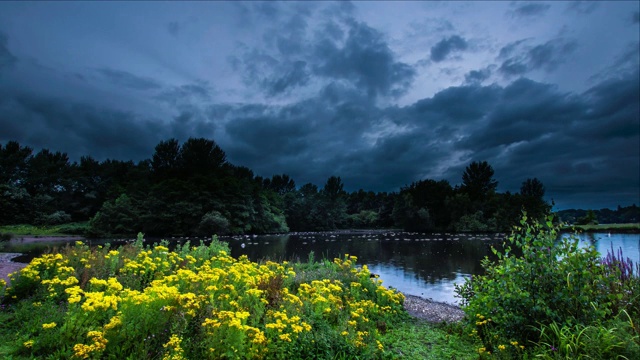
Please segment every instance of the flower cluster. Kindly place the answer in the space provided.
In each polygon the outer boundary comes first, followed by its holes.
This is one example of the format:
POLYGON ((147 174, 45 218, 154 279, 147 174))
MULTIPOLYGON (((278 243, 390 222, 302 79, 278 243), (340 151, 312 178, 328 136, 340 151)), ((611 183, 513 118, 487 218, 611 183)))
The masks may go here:
POLYGON ((65 346, 57 341, 39 341, 39 336, 56 336, 89 340, 72 345, 74 358, 129 357, 175 359, 204 358, 269 358, 277 355, 295 358, 313 356, 315 339, 328 339, 367 357, 383 350, 376 325, 402 315, 404 297, 398 292, 383 288, 380 280, 372 279, 366 266, 355 267, 356 258, 349 255, 324 264, 342 279, 321 279, 299 282, 293 266, 286 262, 251 263, 246 256, 235 259, 228 255, 221 244, 215 240, 210 244, 191 247, 188 243, 171 252, 164 244, 145 248, 140 244, 127 246, 114 250, 108 246, 91 248, 80 242, 58 254, 48 254, 34 260, 11 279, 18 285, 7 289, 7 294, 19 301, 28 298, 33 305, 56 301, 66 307, 63 320, 42 322, 41 327, 24 346, 36 357, 64 350, 65 346), (308 349, 310 353, 304 356, 300 349, 308 349))

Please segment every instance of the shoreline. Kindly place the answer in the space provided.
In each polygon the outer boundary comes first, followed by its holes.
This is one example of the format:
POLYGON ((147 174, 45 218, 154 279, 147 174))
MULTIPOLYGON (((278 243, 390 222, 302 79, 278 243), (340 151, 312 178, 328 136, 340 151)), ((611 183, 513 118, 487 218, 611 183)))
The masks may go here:
POLYGON ((8 287, 10 284, 9 274, 18 271, 27 266, 27 264, 10 261, 13 260, 11 259, 24 255, 20 253, 0 253, 0 279, 3 279, 7 284, 8 287))
POLYGON ((8 242, 30 243, 47 242, 60 242, 80 240, 85 240, 86 237, 78 235, 66 235, 52 236, 48 235, 44 236, 40 235, 14 235, 8 242))
POLYGON ((463 310, 457 305, 425 299, 421 297, 413 295, 403 294, 405 298, 404 306, 410 316, 436 324, 444 322, 449 323, 458 322, 464 318, 465 314, 463 310))

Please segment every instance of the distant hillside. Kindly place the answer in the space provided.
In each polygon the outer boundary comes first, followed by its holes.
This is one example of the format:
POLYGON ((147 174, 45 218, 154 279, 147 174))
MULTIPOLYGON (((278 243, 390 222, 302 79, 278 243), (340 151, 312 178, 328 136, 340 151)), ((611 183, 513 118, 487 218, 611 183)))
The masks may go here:
POLYGON ((597 210, 571 209, 558 211, 557 214, 560 221, 570 224, 574 224, 581 219, 585 219, 589 211, 593 212, 598 223, 603 224, 630 223, 636 223, 640 222, 640 209, 636 204, 630 205, 632 206, 622 207, 618 206, 617 210, 607 209, 608 208, 597 210))

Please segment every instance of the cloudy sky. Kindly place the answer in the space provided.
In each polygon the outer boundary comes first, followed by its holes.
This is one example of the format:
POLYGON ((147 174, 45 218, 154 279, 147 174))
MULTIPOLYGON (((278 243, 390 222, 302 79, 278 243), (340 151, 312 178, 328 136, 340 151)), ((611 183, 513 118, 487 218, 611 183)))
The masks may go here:
POLYGON ((460 185, 463 170, 471 161, 488 161, 495 169, 500 191, 517 191, 526 178, 539 177, 559 209, 575 207, 597 208, 640 203, 639 5, 638 1, 612 2, 431 2, 98 2, 0 2, 0 144, 14 139, 23 145, 67 152, 73 161, 86 154, 99 159, 141 160, 150 157, 157 142, 171 138, 205 137, 216 140, 233 164, 251 167, 258 176, 287 173, 300 185, 311 182, 321 186, 330 175, 341 176, 347 190, 394 191, 419 179, 445 179, 460 185))

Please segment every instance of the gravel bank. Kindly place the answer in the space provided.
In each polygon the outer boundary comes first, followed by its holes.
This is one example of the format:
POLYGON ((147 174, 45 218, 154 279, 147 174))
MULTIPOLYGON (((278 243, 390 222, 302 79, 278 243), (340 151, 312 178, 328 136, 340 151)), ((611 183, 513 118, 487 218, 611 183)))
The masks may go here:
POLYGON ((11 273, 18 271, 26 266, 28 264, 13 262, 10 260, 23 254, 19 253, 0 253, 0 278, 5 280, 8 284, 10 283, 8 275, 11 273))
POLYGON ((411 316, 428 321, 432 323, 437 323, 446 322, 448 323, 460 321, 464 316, 464 312, 458 307, 454 305, 427 300, 413 295, 405 295, 405 300, 404 307, 411 316))

